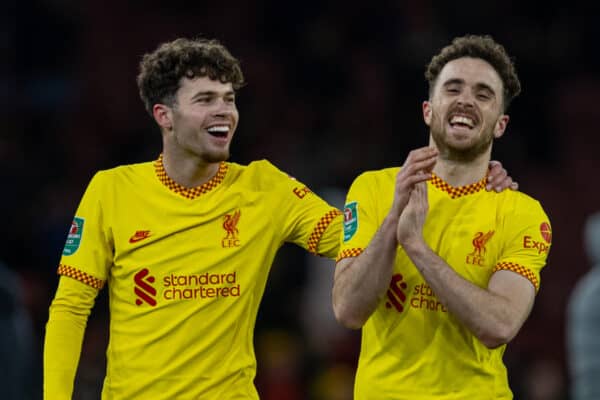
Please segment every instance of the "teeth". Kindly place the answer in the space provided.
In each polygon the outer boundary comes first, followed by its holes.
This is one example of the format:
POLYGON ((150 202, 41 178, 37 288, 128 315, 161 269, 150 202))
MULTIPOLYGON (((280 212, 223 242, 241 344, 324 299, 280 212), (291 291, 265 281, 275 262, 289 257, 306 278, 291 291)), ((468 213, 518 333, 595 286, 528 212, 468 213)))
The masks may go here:
POLYGON ((450 122, 454 124, 454 123, 458 123, 467 125, 471 127, 473 127, 474 123, 473 120, 467 117, 461 116, 453 116, 450 122))
POLYGON ((229 127, 227 126, 215 126, 207 128, 207 131, 212 132, 229 132, 229 127))

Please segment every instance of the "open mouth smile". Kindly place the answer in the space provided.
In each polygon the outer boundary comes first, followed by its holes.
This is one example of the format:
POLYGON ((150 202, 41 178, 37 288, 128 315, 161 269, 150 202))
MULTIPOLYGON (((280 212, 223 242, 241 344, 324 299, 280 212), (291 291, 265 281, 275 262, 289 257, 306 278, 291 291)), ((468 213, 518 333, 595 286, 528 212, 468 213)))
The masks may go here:
POLYGON ((207 127, 207 132, 211 135, 215 137, 221 138, 225 138, 228 137, 230 131, 230 127, 226 125, 216 125, 208 128, 207 127))

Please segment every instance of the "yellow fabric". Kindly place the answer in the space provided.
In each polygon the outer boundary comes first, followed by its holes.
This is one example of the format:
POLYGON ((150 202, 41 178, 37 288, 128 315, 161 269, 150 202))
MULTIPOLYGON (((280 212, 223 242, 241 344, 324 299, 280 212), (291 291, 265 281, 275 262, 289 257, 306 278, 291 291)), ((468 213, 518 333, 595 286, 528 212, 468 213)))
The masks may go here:
POLYGON ((54 400, 71 399, 75 374, 79 358, 87 320, 99 290, 67 277, 61 277, 56 294, 49 311, 49 321, 47 322, 44 349, 44 400, 54 400))
MULTIPOLYGON (((79 228, 73 228, 61 259, 59 273, 100 288, 106 281, 109 290, 110 336, 107 354, 107 371, 102 394, 102 399, 257 399, 253 383, 256 367, 253 345, 253 331, 257 312, 271 265, 277 250, 285 242, 292 242, 312 251, 333 258, 337 253, 341 220, 340 213, 311 192, 305 186, 263 160, 245 166, 224 162, 217 177, 199 188, 186 189, 169 180, 159 163, 142 163, 100 172, 91 181, 76 213, 79 228)), ((57 384, 47 383, 47 388, 56 388, 57 384)), ((55 348, 48 351, 53 354, 59 350, 55 348)))
MULTIPOLYGON (((371 399, 511 399, 512 395, 507 379, 507 372, 502 360, 505 346, 492 350, 487 348, 440 303, 401 247, 397 253, 392 281, 385 297, 362 329, 362 342, 355 387, 356 400, 371 399)), ((545 263, 550 245, 548 218, 537 201, 522 193, 508 190, 498 193, 485 191, 483 182, 459 188, 452 188, 436 176, 428 185, 429 212, 424 227, 424 237, 429 246, 462 277, 481 287, 486 287, 494 269, 508 269, 529 279, 535 287, 539 284, 540 272, 545 263)), ((391 207, 395 178, 400 168, 391 168, 379 171, 365 173, 357 178, 348 193, 341 249, 337 259, 360 254, 366 247, 391 207)))

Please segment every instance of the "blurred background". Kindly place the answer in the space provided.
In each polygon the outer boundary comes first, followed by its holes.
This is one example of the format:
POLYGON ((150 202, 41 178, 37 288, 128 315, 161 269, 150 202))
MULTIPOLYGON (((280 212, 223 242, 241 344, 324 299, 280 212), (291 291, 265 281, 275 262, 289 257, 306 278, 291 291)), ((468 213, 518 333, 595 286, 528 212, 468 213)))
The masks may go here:
MULTIPOLYGON (((501 161, 523 191, 540 200, 553 224, 554 242, 533 312, 505 355, 515 399, 568 399, 570 380, 565 341, 566 307, 574 285, 591 266, 582 241, 583 223, 592 212, 600 210, 598 107, 600 103, 600 19, 594 2, 473 1, 449 2, 423 0, 354 2, 305 0, 301 2, 232 0, 220 2, 89 0, 27 0, 6 4, 2 19, 1 103, 0 176, 3 185, 0 248, 1 271, 6 288, 2 321, 10 314, 18 335, 2 335, 4 348, 12 349, 14 375, 4 374, 2 387, 28 379, 21 398, 41 398, 43 328, 58 279, 55 272, 73 214, 91 176, 99 169, 156 159, 161 149, 160 133, 140 102, 135 82, 139 58, 162 42, 181 36, 206 36, 220 39, 242 63, 248 84, 239 94, 240 125, 232 147, 232 160, 241 164, 265 157, 341 208, 345 191, 359 172, 401 164, 410 149, 427 144, 427 133, 421 115, 421 102, 428 96, 423 71, 432 55, 456 36, 468 33, 491 34, 514 57, 524 92, 511 104, 509 130, 495 145, 493 158, 501 161)), ((332 318, 330 296, 333 262, 308 256, 293 246, 284 246, 275 262, 258 318, 255 338, 259 367, 256 382, 263 399, 351 399, 353 374, 358 355, 359 333, 340 328, 332 318)), ((106 294, 103 290, 89 321, 75 391, 75 399, 98 399, 103 377, 108 327, 106 294)))

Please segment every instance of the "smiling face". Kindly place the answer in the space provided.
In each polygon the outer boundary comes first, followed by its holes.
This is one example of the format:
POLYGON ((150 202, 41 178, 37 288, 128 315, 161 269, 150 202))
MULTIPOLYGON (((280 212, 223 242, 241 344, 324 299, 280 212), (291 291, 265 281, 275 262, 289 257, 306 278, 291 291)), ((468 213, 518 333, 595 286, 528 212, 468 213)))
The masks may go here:
POLYGON ((439 151, 442 158, 458 161, 471 161, 483 154, 490 152, 493 139, 502 136, 505 130, 509 117, 503 114, 503 85, 499 76, 493 67, 485 61, 477 58, 463 57, 448 62, 443 68, 438 76, 429 101, 423 102, 423 113, 425 122, 430 128, 431 135, 439 151))
POLYGON ((238 123, 239 117, 235 102, 235 93, 231 83, 225 83, 205 77, 200 77, 191 79, 184 77, 181 81, 173 105, 158 104, 154 106, 154 117, 161 127, 163 131, 165 150, 197 158, 202 162, 208 164, 224 161, 229 158, 229 149, 231 141, 238 123))

